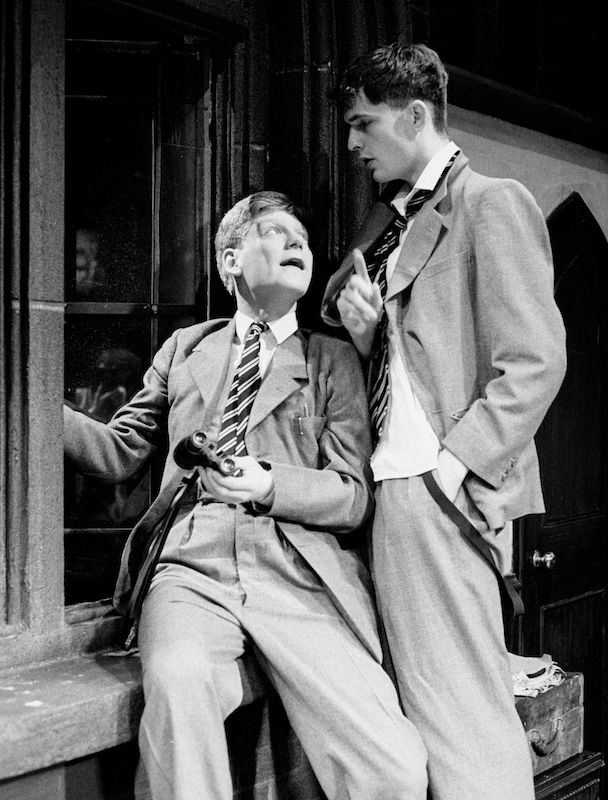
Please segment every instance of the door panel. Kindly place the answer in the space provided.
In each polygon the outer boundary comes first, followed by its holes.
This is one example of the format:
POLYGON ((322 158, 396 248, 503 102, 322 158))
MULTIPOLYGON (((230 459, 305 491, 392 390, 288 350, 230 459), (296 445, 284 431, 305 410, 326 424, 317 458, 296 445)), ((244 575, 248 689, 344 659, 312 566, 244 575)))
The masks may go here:
POLYGON ((606 752, 606 689, 603 682, 606 659, 607 516, 606 512, 608 399, 605 367, 608 290, 608 242, 581 197, 574 193, 552 213, 548 221, 555 263, 556 297, 567 331, 568 369, 564 383, 536 437, 547 510, 545 517, 528 517, 519 523, 519 574, 522 580, 526 610, 523 629, 523 652, 529 654, 549 653, 565 670, 582 671, 585 677, 585 748, 606 752), (542 557, 552 553, 555 557, 549 568, 542 557))

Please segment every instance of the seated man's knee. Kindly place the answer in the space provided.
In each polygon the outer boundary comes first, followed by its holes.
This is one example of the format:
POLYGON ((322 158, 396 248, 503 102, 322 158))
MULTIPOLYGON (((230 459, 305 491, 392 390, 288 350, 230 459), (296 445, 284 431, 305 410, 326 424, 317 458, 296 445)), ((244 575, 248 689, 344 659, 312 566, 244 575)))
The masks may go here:
POLYGON ((224 719, 239 706, 244 696, 238 667, 236 661, 220 664, 209 661, 199 649, 185 642, 167 648, 163 648, 148 654, 143 671, 144 694, 148 703, 153 697, 162 703, 182 707, 186 705, 201 708, 216 707, 224 719))
POLYGON ((213 685, 213 666, 201 656, 200 649, 192 647, 189 643, 183 643, 160 649, 148 654, 143 670, 144 689, 147 696, 152 690, 169 696, 198 693, 211 689, 213 685))

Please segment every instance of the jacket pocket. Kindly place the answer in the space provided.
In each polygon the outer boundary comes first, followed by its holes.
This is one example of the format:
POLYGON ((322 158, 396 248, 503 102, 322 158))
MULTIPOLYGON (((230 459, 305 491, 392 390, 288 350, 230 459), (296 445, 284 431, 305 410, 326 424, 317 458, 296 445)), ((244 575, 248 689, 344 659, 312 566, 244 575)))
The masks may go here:
POLYGON ((312 437, 316 440, 318 440, 326 424, 326 416, 298 416, 291 419, 291 426, 293 433, 297 440, 298 437, 312 437))

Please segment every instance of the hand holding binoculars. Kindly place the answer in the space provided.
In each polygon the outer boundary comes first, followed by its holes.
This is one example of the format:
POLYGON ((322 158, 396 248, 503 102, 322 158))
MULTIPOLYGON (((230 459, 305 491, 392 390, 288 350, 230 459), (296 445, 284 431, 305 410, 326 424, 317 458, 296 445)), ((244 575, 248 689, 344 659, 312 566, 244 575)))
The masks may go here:
POLYGON ((179 441, 174 450, 173 455, 176 464, 183 469, 191 469, 196 466, 209 467, 218 471, 223 475, 237 477, 241 474, 241 470, 237 467, 233 457, 217 453, 215 443, 211 441, 204 431, 198 430, 179 441))

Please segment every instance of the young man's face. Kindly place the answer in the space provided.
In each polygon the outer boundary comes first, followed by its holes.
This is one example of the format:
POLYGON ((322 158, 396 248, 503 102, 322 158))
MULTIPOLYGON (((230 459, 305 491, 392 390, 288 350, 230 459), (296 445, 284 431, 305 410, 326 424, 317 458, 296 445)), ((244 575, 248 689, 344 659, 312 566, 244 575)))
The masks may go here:
POLYGON ((348 143, 349 149, 357 154, 360 160, 372 174, 375 181, 382 183, 398 179, 412 181, 419 168, 420 155, 411 110, 411 104, 405 107, 394 107, 382 102, 375 104, 369 101, 364 92, 360 90, 353 105, 344 113, 344 119, 350 128, 348 143))
POLYGON ((284 313, 306 293, 312 277, 313 256, 308 244, 308 234, 302 223, 288 212, 281 210, 270 210, 255 218, 240 247, 234 250, 234 265, 239 294, 257 310, 262 309, 272 316, 284 313))

